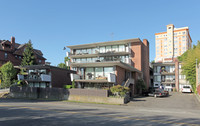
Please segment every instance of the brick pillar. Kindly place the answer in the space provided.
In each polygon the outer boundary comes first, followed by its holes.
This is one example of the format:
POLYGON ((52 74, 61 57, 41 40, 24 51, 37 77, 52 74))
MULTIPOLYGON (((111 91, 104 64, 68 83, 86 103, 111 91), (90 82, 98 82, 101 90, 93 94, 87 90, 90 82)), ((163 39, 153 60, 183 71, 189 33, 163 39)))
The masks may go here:
POLYGON ((175 86, 178 92, 179 90, 179 63, 176 59, 175 64, 175 86))

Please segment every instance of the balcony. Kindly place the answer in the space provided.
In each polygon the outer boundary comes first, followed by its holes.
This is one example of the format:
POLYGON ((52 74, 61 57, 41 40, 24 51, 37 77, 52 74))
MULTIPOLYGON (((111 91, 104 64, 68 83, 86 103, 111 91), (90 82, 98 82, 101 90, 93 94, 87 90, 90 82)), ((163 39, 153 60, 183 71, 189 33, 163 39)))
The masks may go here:
POLYGON ((100 52, 96 50, 95 52, 91 53, 86 53, 88 52, 82 53, 77 53, 71 54, 73 53, 67 53, 67 57, 68 56, 72 58, 79 58, 86 57, 84 58, 90 57, 105 56, 111 56, 126 55, 131 54, 131 51, 127 50, 128 51, 114 51, 100 52))
POLYGON ((175 83, 175 79, 164 79, 163 78, 162 83, 175 83))
POLYGON ((110 74, 109 73, 107 77, 103 76, 94 77, 92 73, 88 73, 85 78, 82 78, 82 77, 75 74, 71 75, 71 80, 73 80, 73 79, 77 82, 83 82, 98 83, 115 83, 116 81, 116 75, 111 73, 110 74))
POLYGON ((29 75, 25 77, 24 76, 24 80, 31 81, 35 81, 40 82, 41 81, 46 82, 50 82, 51 80, 51 76, 46 74, 43 74, 39 75, 29 75))

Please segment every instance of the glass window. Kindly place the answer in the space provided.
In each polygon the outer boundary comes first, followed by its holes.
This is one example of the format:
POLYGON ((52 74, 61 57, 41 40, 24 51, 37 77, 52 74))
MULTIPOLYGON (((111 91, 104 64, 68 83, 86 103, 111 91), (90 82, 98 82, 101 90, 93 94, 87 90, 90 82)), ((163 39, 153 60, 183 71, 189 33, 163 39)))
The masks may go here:
POLYGON ((87 49, 87 53, 90 54, 92 54, 92 49, 87 49))
POLYGON ((86 58, 82 58, 81 61, 81 63, 86 63, 87 62, 86 58))
POLYGON ((125 51, 125 45, 119 45, 119 52, 121 52, 125 51))
POLYGON ((118 45, 114 45, 113 47, 112 45, 112 51, 118 52, 118 45))
POLYGON ((82 53, 84 54, 87 53, 86 49, 82 49, 82 53))
POLYGON ((86 77, 84 78, 89 79, 94 79, 94 68, 86 68, 85 75, 86 77))
POLYGON ((157 73, 160 73, 161 67, 159 66, 157 66, 157 73))
POLYGON ((106 52, 108 52, 112 51, 111 46, 106 46, 106 52))
POLYGON ((8 54, 6 52, 5 54, 5 59, 9 58, 8 57, 8 54))
POLYGON ((81 54, 82 53, 81 50, 76 50, 76 54, 81 54))
POLYGON ((99 58, 102 63, 104 61, 104 57, 101 57, 99 58))
POLYGON ((103 77, 103 68, 101 67, 97 68, 95 68, 95 77, 103 77))
POLYGON ((76 62, 79 63, 82 61, 80 59, 76 59, 76 62))
POLYGON ((93 48, 92 50, 92 54, 94 54, 99 53, 99 52, 97 48, 93 48))
POLYGON ((87 58, 87 62, 92 62, 92 58, 87 58))
POLYGON ((105 53, 105 47, 100 47, 100 53, 105 53))
POLYGON ((104 67, 104 71, 105 77, 109 77, 107 76, 111 73, 114 73, 113 68, 114 67, 104 67))
POLYGON ((92 62, 96 62, 97 58, 92 58, 92 62))

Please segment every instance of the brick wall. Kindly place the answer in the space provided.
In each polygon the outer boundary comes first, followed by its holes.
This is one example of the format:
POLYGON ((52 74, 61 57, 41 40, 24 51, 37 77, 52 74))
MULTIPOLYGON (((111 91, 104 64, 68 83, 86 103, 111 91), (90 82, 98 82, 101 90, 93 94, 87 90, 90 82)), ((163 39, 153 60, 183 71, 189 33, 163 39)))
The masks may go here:
POLYGON ((125 82, 125 69, 122 68, 118 66, 116 66, 116 84, 117 84, 121 85, 124 80, 125 82))
POLYGON ((197 92, 199 96, 200 94, 200 85, 197 86, 197 92))
POLYGON ((143 43, 141 41, 137 42, 135 42, 131 43, 132 55, 132 62, 134 62, 134 67, 139 70, 142 71, 143 75, 143 78, 146 84, 147 88, 149 87, 150 74, 149 69, 149 42, 145 39, 144 38, 143 43))

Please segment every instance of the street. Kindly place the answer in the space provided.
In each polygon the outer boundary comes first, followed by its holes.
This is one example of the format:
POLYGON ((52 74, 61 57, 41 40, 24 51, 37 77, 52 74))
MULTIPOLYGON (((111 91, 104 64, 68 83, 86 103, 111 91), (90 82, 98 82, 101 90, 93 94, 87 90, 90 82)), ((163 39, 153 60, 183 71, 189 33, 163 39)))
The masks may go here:
POLYGON ((123 105, 113 105, 99 104, 81 103, 53 101, 21 100, 23 99, 0 99, 0 126, 37 126, 35 125, 44 126, 50 126, 71 125, 75 126, 112 125, 128 125, 126 126, 134 125, 146 125, 150 126, 171 125, 200 125, 200 104, 197 100, 195 95, 191 94, 174 93, 170 93, 170 97, 162 98, 146 97, 134 98, 134 100, 127 104, 123 105))

